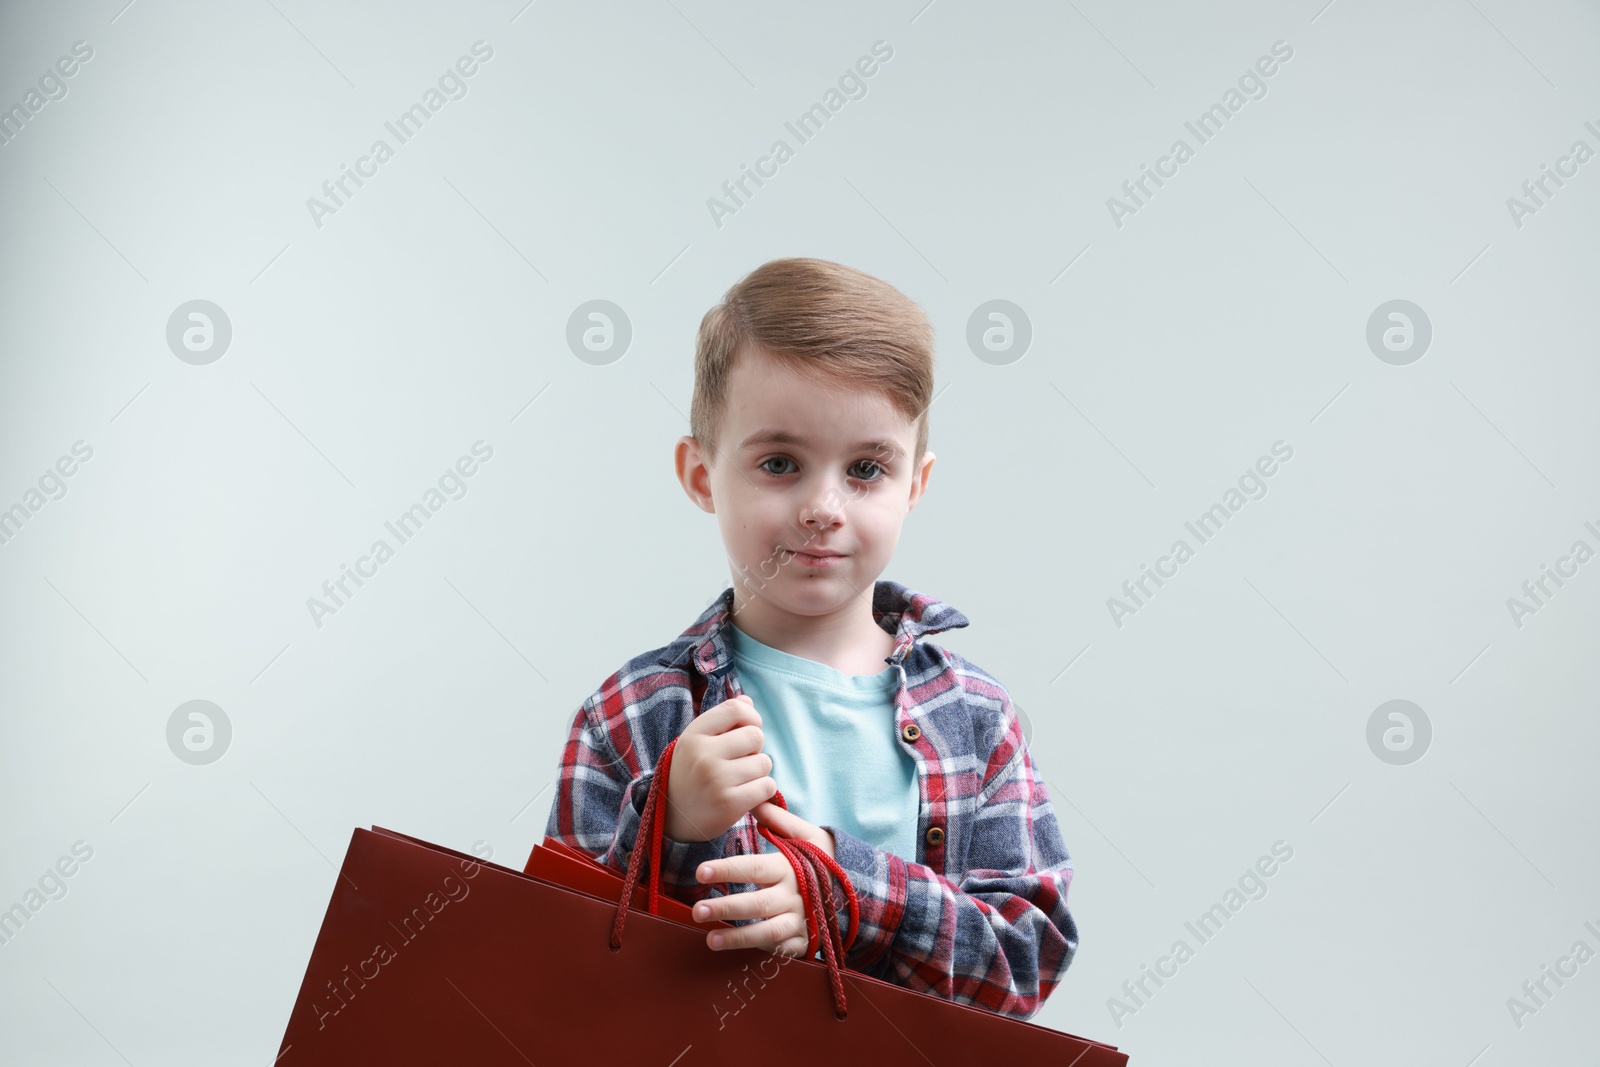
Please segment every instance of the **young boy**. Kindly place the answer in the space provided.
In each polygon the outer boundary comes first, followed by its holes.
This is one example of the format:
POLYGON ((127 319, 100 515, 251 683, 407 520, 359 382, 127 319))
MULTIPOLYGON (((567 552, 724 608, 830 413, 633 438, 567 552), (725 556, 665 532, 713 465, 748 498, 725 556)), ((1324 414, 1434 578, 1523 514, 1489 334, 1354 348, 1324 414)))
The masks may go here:
MULTIPOLYGON (((690 431, 676 446, 676 472, 691 501, 717 517, 734 583, 674 641, 630 660, 585 700, 573 719, 546 833, 625 871, 657 758, 676 736, 660 874, 664 891, 735 928, 707 935, 711 949, 758 948, 791 956, 803 954, 808 933, 794 870, 756 828, 823 847, 848 874, 859 901, 859 932, 844 965, 925 993, 1023 1019, 1033 1016, 1065 974, 1079 941, 1066 900, 1073 870, 1045 784, 1036 772, 1008 692, 982 668, 923 638, 969 623, 962 612, 879 576, 895 549, 903 522, 925 491, 935 455, 926 449, 933 384, 932 328, 920 309, 892 285, 845 266, 815 259, 779 259, 754 270, 702 319, 697 345, 690 431), (691 696, 694 679, 705 687, 698 709, 691 696), (780 788, 788 810, 770 802, 780 788)), ((844 889, 830 880, 843 935, 848 919, 844 889)))

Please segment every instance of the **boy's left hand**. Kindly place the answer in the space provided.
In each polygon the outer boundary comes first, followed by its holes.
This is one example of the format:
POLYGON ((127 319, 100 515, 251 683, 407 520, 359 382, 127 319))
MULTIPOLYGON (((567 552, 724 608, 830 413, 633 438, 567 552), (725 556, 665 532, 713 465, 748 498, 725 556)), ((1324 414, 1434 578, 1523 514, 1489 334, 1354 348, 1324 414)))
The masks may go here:
MULTIPOLYGON (((726 857, 701 864, 697 872, 698 882, 749 882, 762 887, 754 892, 736 893, 701 901, 695 905, 693 916, 697 921, 759 918, 764 921, 730 929, 719 929, 708 934, 708 946, 715 950, 757 948, 788 956, 800 956, 806 950, 808 926, 795 871, 783 854, 777 851, 726 857)), ((777 836, 808 841, 837 859, 831 833, 768 801, 750 810, 754 818, 777 836)))

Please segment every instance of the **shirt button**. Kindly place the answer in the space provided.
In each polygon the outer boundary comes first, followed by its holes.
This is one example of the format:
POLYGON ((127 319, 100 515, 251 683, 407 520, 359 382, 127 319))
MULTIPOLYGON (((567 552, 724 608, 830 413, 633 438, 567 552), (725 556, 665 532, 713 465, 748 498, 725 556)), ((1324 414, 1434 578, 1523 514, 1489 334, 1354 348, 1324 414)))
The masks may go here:
POLYGON ((902 729, 902 737, 909 742, 915 742, 921 737, 921 729, 914 723, 909 723, 902 729))
POLYGON ((925 835, 927 843, 931 846, 938 846, 944 841, 944 830, 938 826, 931 826, 925 835))

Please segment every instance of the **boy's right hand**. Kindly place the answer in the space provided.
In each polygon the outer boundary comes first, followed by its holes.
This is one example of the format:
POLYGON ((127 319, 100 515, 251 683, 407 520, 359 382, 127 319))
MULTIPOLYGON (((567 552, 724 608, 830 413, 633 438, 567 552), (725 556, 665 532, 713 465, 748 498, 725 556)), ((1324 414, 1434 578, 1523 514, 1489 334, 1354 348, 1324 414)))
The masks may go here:
POLYGON ((679 842, 709 841, 719 837, 753 808, 777 793, 777 785, 770 775, 773 760, 761 751, 765 740, 760 717, 748 695, 741 694, 697 715, 679 736, 672 760, 668 789, 665 836, 679 842))

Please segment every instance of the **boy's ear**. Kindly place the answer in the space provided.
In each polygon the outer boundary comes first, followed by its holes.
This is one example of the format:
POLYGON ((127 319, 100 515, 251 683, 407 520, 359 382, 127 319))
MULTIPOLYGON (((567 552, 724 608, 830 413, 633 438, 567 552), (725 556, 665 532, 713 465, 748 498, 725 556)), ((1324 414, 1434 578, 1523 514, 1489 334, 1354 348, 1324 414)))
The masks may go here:
POLYGON ((907 510, 908 515, 914 507, 927 487, 933 463, 936 457, 932 451, 925 451, 922 462, 917 470, 913 475, 907 510))
POLYGON ((686 493, 695 504, 708 513, 715 513, 711 492, 709 471, 700 450, 699 442, 692 436, 686 435, 679 439, 675 447, 675 465, 677 476, 686 493))

